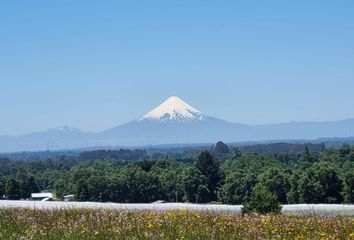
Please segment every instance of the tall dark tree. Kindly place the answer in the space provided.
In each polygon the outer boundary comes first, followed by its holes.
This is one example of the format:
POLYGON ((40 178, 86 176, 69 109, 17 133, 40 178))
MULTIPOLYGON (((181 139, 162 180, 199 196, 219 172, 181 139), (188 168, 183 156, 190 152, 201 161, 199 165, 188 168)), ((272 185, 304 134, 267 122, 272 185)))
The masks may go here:
POLYGON ((242 153, 239 147, 238 147, 234 149, 234 154, 233 158, 238 158, 242 156, 242 153))
POLYGON ((90 197, 89 193, 87 180, 80 178, 76 183, 74 189, 74 193, 77 199, 77 200, 82 201, 88 201, 90 197))
POLYGON ((67 188, 68 183, 62 178, 58 178, 54 185, 54 191, 58 199, 63 199, 65 195, 69 194, 68 187, 67 188))
POLYGON ((1 175, 0 177, 0 199, 2 199, 5 194, 5 180, 1 175))
POLYGON ((8 199, 13 200, 18 200, 20 197, 20 192, 19 183, 16 179, 12 177, 8 177, 5 181, 5 194, 8 199))
POLYGON ((39 188, 38 187, 35 179, 34 176, 30 176, 25 179, 23 187, 24 187, 23 191, 22 191, 24 195, 23 194, 23 198, 30 198, 31 194, 31 193, 35 193, 39 192, 39 188))
POLYGON ((300 159, 299 160, 299 164, 301 169, 305 169, 309 167, 314 163, 315 159, 311 152, 310 151, 308 146, 306 144, 305 146, 305 150, 300 159))
POLYGON ((289 178, 290 189, 289 190, 287 193, 287 202, 290 204, 298 204, 300 200, 299 193, 299 181, 301 174, 301 172, 297 170, 294 170, 289 178))
POLYGON ((204 199, 208 202, 217 200, 217 188, 220 180, 219 173, 219 165, 214 161, 213 156, 208 152, 210 151, 203 151, 199 156, 197 161, 196 164, 197 169, 206 177, 207 181, 207 187, 209 191, 209 193, 206 199, 204 199))

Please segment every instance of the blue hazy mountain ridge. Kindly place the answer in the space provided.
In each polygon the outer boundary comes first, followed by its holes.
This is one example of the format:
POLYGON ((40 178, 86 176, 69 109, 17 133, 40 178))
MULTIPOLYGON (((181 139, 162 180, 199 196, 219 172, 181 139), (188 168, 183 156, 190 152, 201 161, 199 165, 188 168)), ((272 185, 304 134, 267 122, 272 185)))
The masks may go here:
POLYGON ((229 141, 246 138, 251 129, 250 126, 233 123, 210 117, 208 117, 203 121, 188 122, 170 121, 162 122, 145 120, 139 121, 133 121, 118 127, 113 128, 101 133, 102 139, 115 141, 117 135, 124 138, 126 143, 130 145, 166 144, 185 143, 208 143, 213 142, 221 137, 225 141, 229 141), (234 133, 237 132, 237 137, 235 138, 234 133))
POLYGON ((0 151, 4 152, 19 151, 39 151, 51 149, 57 150, 62 149, 69 149, 80 148, 89 144, 94 137, 95 133, 89 133, 83 132, 78 129, 71 128, 67 126, 64 126, 56 128, 47 130, 43 132, 37 132, 28 134, 21 136, 0 136, 0 151))
POLYGON ((275 124, 259 125, 249 125, 237 123, 233 123, 209 116, 194 108, 177 97, 171 97, 141 118, 99 133, 93 133, 83 132, 78 129, 65 126, 47 130, 47 131, 28 134, 21 136, 0 136, 0 152, 28 151, 57 150, 67 149, 86 148, 100 146, 110 147, 119 146, 137 146, 171 144, 213 143, 220 140, 228 142, 280 140, 283 141, 301 139, 311 140, 321 138, 347 137, 354 136, 354 119, 350 119, 341 121, 325 122, 295 122, 275 124))

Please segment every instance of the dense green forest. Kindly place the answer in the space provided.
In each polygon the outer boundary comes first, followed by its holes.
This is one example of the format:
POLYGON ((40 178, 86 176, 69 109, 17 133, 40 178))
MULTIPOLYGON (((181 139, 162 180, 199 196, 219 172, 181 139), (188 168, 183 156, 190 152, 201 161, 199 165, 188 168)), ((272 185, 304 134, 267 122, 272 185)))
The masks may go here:
POLYGON ((248 201, 254 191, 264 191, 274 194, 282 204, 305 203, 354 203, 354 147, 346 144, 339 148, 332 148, 315 152, 307 147, 300 153, 292 153, 288 152, 269 154, 246 153, 237 148, 232 153, 217 157, 212 151, 203 150, 194 157, 191 153, 177 154, 175 158, 168 154, 160 153, 148 154, 142 150, 101 151, 85 152, 78 155, 61 156, 31 160, 14 160, 6 157, 0 158, 0 197, 7 199, 28 199, 33 192, 48 191, 54 192, 59 200, 65 195, 73 193, 78 201, 93 201, 130 203, 151 202, 161 199, 171 202, 220 202, 230 204, 241 204, 248 201))

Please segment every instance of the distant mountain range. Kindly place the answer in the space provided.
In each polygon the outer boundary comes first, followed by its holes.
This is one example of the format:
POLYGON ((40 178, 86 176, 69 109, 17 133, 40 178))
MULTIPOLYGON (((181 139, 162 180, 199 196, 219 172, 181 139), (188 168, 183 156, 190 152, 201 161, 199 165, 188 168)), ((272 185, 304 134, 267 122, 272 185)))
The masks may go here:
POLYGON ((159 106, 148 113, 141 118, 99 133, 91 133, 83 132, 78 129, 65 126, 48 130, 43 132, 33 133, 21 136, 0 136, 0 152, 27 151, 56 150, 64 149, 87 148, 100 146, 104 147, 115 146, 136 146, 170 144, 212 143, 220 140, 227 142, 256 141, 277 140, 282 141, 300 139, 308 140, 322 138, 345 137, 354 136, 354 119, 350 119, 336 122, 294 122, 277 124, 259 125, 254 126, 245 124, 233 123, 209 116, 194 108, 177 97, 170 97, 159 106))

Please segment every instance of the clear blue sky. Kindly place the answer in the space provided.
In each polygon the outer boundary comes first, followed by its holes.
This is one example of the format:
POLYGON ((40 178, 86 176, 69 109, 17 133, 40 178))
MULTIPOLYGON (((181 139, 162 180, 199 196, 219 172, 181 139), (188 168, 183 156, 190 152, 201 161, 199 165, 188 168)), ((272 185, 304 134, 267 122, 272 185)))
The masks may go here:
POLYGON ((204 113, 230 121, 253 124, 293 121, 318 121, 354 118, 354 1, 347 0, 251 1, 184 0, 98 1, 31 1, 1 1, 0 9, 0 134, 20 134, 63 125, 74 126, 86 131, 100 131, 126 122, 139 117, 171 95, 177 95, 204 113))

